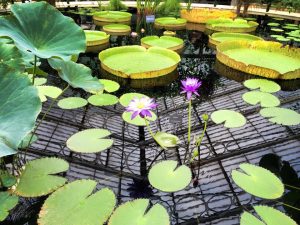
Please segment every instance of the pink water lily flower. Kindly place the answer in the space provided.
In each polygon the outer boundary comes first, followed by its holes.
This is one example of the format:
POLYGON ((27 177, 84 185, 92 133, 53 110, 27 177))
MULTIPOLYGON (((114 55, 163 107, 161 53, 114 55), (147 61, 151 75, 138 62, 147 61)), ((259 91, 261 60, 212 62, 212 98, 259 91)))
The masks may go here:
POLYGON ((187 95, 187 99, 190 100, 192 96, 192 94, 199 96, 198 90, 202 84, 202 83, 203 82, 196 78, 193 78, 187 77, 186 80, 182 80, 181 83, 182 85, 181 89, 182 89, 181 93, 186 93, 187 95))
POLYGON ((127 113, 128 112, 132 112, 131 119, 133 119, 138 115, 143 118, 148 117, 152 117, 151 111, 149 110, 154 110, 157 106, 157 105, 154 100, 148 97, 142 97, 140 98, 134 97, 126 108, 127 113))

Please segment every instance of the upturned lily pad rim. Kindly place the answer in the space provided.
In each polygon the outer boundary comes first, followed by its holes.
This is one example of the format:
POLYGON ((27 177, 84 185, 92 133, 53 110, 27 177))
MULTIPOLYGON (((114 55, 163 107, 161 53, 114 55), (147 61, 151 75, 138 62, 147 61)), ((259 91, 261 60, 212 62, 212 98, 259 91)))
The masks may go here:
POLYGON ((87 46, 87 47, 101 45, 103 44, 107 44, 109 41, 110 35, 102 31, 88 30, 84 30, 86 38, 87 46), (90 39, 92 38, 88 37, 92 35, 97 37, 97 39, 90 39))
POLYGON ((177 30, 184 29, 186 26, 187 20, 182 18, 168 17, 162 17, 155 19, 155 20, 154 24, 156 28, 163 29, 161 28, 172 30, 177 30))
POLYGON ((127 22, 131 20, 131 18, 132 14, 127 12, 115 11, 102 11, 93 14, 93 19, 97 21, 108 22, 112 23, 117 22, 127 22))
POLYGON ((127 25, 123 24, 107 24, 109 25, 104 25, 103 27, 103 31, 109 34, 114 35, 126 35, 130 34, 131 30, 131 27, 127 25))
POLYGON ((158 46, 153 43, 153 41, 157 41, 156 40, 166 44, 168 47, 165 48, 175 51, 178 51, 183 48, 184 44, 183 40, 179 38, 170 36, 163 36, 159 37, 159 36, 154 35, 152 36, 147 36, 142 38, 141 40, 141 44, 142 46, 147 48, 154 47, 164 47, 162 46, 158 46))
POLYGON ((227 17, 228 22, 222 21, 223 19, 221 18, 219 19, 214 19, 207 21, 206 26, 207 29, 212 31, 225 32, 230 32, 245 33, 249 33, 255 31, 259 24, 257 22, 251 21, 246 21, 245 19, 245 24, 249 25, 247 26, 249 27, 243 27, 235 26, 235 25, 240 23, 238 23, 233 22, 236 20, 232 19, 228 19, 227 17), (221 24, 230 24, 233 26, 225 26, 221 24), (231 22, 228 21, 232 20, 231 21, 231 22), (218 22, 219 21, 221 22, 218 22))

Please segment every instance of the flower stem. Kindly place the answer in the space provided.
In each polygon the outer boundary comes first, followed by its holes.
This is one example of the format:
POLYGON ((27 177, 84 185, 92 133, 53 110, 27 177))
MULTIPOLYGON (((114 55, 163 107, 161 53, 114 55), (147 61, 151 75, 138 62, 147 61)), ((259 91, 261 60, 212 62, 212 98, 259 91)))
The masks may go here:
POLYGON ((284 185, 293 189, 300 190, 300 187, 296 187, 291 185, 285 184, 284 185))
POLYGON ((277 202, 291 208, 296 210, 299 211, 300 211, 300 209, 298 208, 285 203, 284 202, 276 201, 277 202))
POLYGON ((191 134, 191 114, 192 104, 192 100, 189 100, 188 113, 188 144, 190 144, 191 134))
POLYGON ((145 123, 147 128, 149 133, 150 133, 151 136, 162 149, 165 149, 165 147, 164 147, 157 141, 151 128, 149 124, 149 121, 145 118, 144 117, 145 123))
POLYGON ((32 84, 34 85, 35 78, 36 74, 36 70, 37 64, 36 66, 37 62, 37 57, 38 56, 34 55, 34 65, 32 79, 32 84))

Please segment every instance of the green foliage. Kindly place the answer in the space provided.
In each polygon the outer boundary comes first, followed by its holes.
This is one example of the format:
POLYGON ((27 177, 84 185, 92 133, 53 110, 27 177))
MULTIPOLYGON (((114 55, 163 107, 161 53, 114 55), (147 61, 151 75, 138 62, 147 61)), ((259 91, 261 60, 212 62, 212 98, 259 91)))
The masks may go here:
POLYGON ((181 8, 180 1, 178 0, 164 0, 164 2, 158 6, 157 10, 157 14, 161 16, 167 16, 180 17, 180 12, 181 8))
POLYGON ((95 106, 107 106, 117 104, 119 100, 118 99, 116 96, 109 94, 96 94, 98 95, 93 95, 88 98, 88 102, 91 104, 95 106))
POLYGON ((66 98, 59 100, 57 104, 60 108, 65 109, 74 109, 83 107, 88 104, 87 100, 84 99, 79 97, 70 97, 66 98))
POLYGON ((261 92, 265 92, 272 93, 279 91, 280 91, 281 88, 276 82, 264 79, 249 79, 251 80, 247 80, 244 82, 244 86, 250 89, 260 89, 261 92))
POLYGON ((242 97, 244 101, 252 105, 260 104, 262 108, 263 107, 275 107, 280 105, 280 100, 275 96, 269 93, 262 92, 258 91, 250 91, 245 93, 244 93, 242 97))
POLYGON ((244 126, 246 124, 246 120, 244 116, 241 114, 237 112, 230 110, 219 110, 212 113, 211 116, 212 121, 218 124, 224 123, 224 126, 227 128, 236 128, 244 126))
POLYGON ((17 181, 15 177, 6 171, 1 171, 0 169, 0 187, 3 187, 8 188, 14 185, 17 181))
POLYGON ((0 66, 3 65, 5 65, 12 69, 14 69, 20 71, 24 71, 25 67, 24 62, 23 64, 22 56, 18 49, 14 46, 16 45, 10 44, 0 43, 0 66))
POLYGON ((268 118, 270 122, 272 122, 278 124, 289 126, 296 125, 300 124, 300 114, 290 109, 275 107, 271 107, 273 108, 267 108, 260 110, 260 114, 264 117, 268 118))
POLYGON ((11 195, 7 192, 0 192, 0 222, 4 220, 8 216, 9 212, 8 211, 12 209, 17 205, 18 201, 18 197, 13 195, 11 195))
POLYGON ((120 98, 119 100, 121 105, 125 107, 127 107, 131 101, 135 98, 149 97, 143 94, 137 93, 125 93, 127 94, 123 94, 120 98))
POLYGON ((289 9, 289 11, 296 11, 300 9, 300 0, 282 0, 278 2, 279 6, 281 6, 281 7, 289 9))
POLYGON ((42 102, 43 102, 47 101, 47 97, 49 97, 55 99, 59 97, 62 93, 62 90, 59 88, 54 86, 50 86, 45 85, 41 86, 37 86, 38 94, 41 101, 42 102))
POLYGON ((127 6, 122 3, 121 0, 109 0, 108 9, 106 10, 115 11, 127 10, 127 6))
MULTIPOLYGON (((133 112, 124 112, 122 115, 122 119, 126 122, 133 125, 138 126, 146 126, 146 124, 145 119, 140 117, 139 115, 134 118, 133 120, 131 119, 132 113, 133 112)), ((147 117, 147 120, 150 121, 155 121, 157 118, 156 114, 153 112, 151 112, 152 117, 147 117)))
POLYGON ((178 137, 172 134, 167 133, 163 132, 157 132, 154 136, 155 141, 162 147, 166 150, 166 149, 170 147, 174 147, 178 145, 180 141, 178 137))
POLYGON ((111 92, 109 93, 117 91, 120 87, 119 83, 116 82, 111 80, 105 79, 99 79, 99 82, 103 84, 104 86, 104 90, 107 92, 111 92))

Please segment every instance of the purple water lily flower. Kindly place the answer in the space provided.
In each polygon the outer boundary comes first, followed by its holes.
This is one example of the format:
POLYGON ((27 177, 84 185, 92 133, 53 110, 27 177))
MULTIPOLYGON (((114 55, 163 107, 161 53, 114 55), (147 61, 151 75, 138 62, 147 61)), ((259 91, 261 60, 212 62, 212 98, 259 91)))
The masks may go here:
POLYGON ((196 78, 193 78, 187 77, 186 80, 183 80, 181 81, 182 87, 181 86, 182 90, 181 93, 186 93, 187 95, 187 99, 190 100, 192 96, 192 94, 199 96, 198 90, 202 84, 202 83, 203 82, 196 78))
POLYGON ((134 119, 138 115, 143 118, 148 117, 152 117, 151 110, 155 109, 157 106, 157 105, 154 100, 148 97, 144 97, 140 98, 133 98, 129 104, 126 108, 127 113, 128 112, 132 112, 131 120, 132 119, 134 119))

